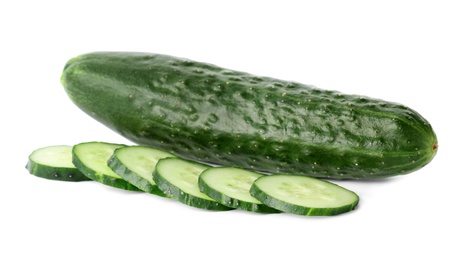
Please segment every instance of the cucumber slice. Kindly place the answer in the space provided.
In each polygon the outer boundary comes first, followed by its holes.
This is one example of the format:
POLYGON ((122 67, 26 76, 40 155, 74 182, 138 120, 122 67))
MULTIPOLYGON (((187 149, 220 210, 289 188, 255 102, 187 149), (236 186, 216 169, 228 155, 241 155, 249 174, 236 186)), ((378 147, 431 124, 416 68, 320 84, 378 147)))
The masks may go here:
POLYGON ((33 175, 47 179, 65 181, 84 181, 91 180, 76 168, 72 162, 72 146, 62 145, 50 146, 37 149, 32 152, 29 157, 25 168, 33 175))
POLYGON ((153 180, 153 173, 158 160, 168 157, 176 157, 173 154, 153 148, 144 146, 128 146, 116 149, 110 158, 107 163, 109 167, 114 172, 128 182, 132 184, 145 192, 165 197, 166 195, 161 191, 153 180))
POLYGON ((253 184, 250 190, 251 195, 267 205, 281 211, 300 215, 321 216, 326 216, 335 215, 350 211, 358 204, 359 199, 358 195, 353 192, 335 184, 325 181, 306 176, 290 175, 270 175, 258 178, 253 184))
POLYGON ((230 207, 254 212, 271 213, 279 212, 279 211, 264 204, 252 196, 249 192, 250 188, 255 180, 262 176, 262 174, 234 167, 217 167, 215 168, 210 168, 202 172, 199 178, 199 186, 201 191, 207 195, 220 203, 230 207))
POLYGON ((187 205, 198 208, 218 211, 231 210, 232 208, 223 205, 203 193, 199 189, 198 182, 199 176, 202 172, 210 167, 210 166, 179 158, 171 157, 170 158, 160 159, 157 164, 153 176, 154 181, 165 194, 171 198, 187 205))
POLYGON ((107 162, 113 153, 117 148, 124 147, 125 145, 100 142, 89 142, 85 143, 81 143, 74 146, 72 150, 72 160, 75 166, 84 174, 89 178, 95 181, 117 188, 135 191, 140 191, 140 189, 125 180, 115 173, 108 167, 107 162))

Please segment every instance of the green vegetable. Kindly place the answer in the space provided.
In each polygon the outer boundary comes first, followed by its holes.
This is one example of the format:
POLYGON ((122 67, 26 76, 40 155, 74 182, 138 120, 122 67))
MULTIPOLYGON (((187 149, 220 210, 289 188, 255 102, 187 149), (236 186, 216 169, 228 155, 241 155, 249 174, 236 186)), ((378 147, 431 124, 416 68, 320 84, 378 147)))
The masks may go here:
POLYGON ((84 174, 89 178, 95 181, 117 188, 135 191, 140 191, 137 187, 131 184, 112 171, 108 166, 107 162, 113 153, 117 148, 124 147, 124 145, 101 142, 88 142, 75 145, 72 150, 72 160, 74 165, 84 174))
POLYGON ((44 147, 34 150, 30 155, 27 163, 26 168, 31 174, 46 179, 66 181, 83 181, 92 180, 87 177, 74 166, 72 162, 72 146, 62 145, 52 146, 44 147))
POLYGON ((327 216, 339 214, 353 210, 359 202, 359 197, 353 192, 337 185, 329 182, 305 176, 293 175, 271 175, 267 176, 263 176, 255 180, 250 190, 250 194, 265 204, 269 206, 284 212, 302 215, 317 216, 327 216))
POLYGON ((221 165, 234 166, 257 171, 277 173, 288 173, 339 179, 355 179, 385 177, 406 174, 421 168, 431 161, 437 150, 437 138, 428 121, 415 111, 403 105, 356 95, 347 95, 298 83, 258 76, 222 68, 209 64, 159 54, 115 52, 99 52, 81 55, 72 59, 66 64, 61 79, 67 93, 73 102, 89 115, 133 142, 167 151, 188 159, 221 165))
POLYGON ((233 167, 213 167, 202 172, 199 177, 199 186, 201 191, 210 197, 223 204, 230 207, 255 212, 269 213, 280 212, 265 205, 251 195, 249 191, 254 181, 263 175, 255 172, 233 167))
POLYGON ((118 175, 128 182, 142 190, 149 193, 161 196, 166 196, 158 187, 154 181, 152 176, 155 169, 156 164, 160 159, 168 157, 175 157, 173 154, 149 147, 139 146, 127 146, 125 147, 117 148, 109 159, 107 163, 114 173, 118 175))
POLYGON ((166 195, 175 200, 187 205, 197 208, 220 211, 233 209, 219 203, 206 195, 199 190, 198 178, 201 172, 209 168, 209 166, 175 157, 170 157, 168 158, 160 159, 157 164, 153 176, 154 181, 158 186, 166 195))

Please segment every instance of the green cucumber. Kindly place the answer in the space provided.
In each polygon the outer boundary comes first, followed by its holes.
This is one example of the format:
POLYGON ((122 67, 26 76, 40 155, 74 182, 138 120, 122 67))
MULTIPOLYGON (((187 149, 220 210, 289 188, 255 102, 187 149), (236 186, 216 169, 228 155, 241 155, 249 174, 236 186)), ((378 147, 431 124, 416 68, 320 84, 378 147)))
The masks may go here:
POLYGON ((123 147, 126 145, 101 142, 87 142, 85 143, 81 143, 73 146, 72 153, 72 162, 81 172, 91 179, 109 186, 121 189, 135 191, 140 191, 140 189, 125 180, 115 173, 108 167, 107 162, 113 153, 117 148, 123 147))
POLYGON ((107 163, 109 167, 114 172, 128 182, 132 184, 145 192, 161 196, 166 196, 158 187, 154 181, 152 176, 155 169, 156 164, 160 159, 168 157, 176 157, 173 154, 149 147, 139 146, 127 146, 125 147, 117 148, 109 159, 107 163))
POLYGON ((168 158, 160 159, 157 164, 153 175, 153 179, 163 193, 175 200, 187 205, 198 208, 218 211, 231 210, 232 208, 223 205, 206 195, 199 190, 198 179, 201 172, 211 167, 203 164, 174 157, 170 157, 168 158))
POLYGON ((253 212, 272 213, 278 212, 280 211, 267 206, 256 199, 249 193, 249 191, 254 181, 263 175, 255 172, 233 167, 213 167, 202 172, 199 177, 199 183, 200 191, 222 204, 234 208, 253 212))
POLYGON ((329 182, 306 176, 294 175, 270 175, 263 176, 255 180, 250 190, 250 194, 265 204, 281 211, 300 215, 317 216, 330 216, 348 212, 354 209, 359 202, 359 198, 357 194, 340 186, 329 182))
POLYGON ((72 146, 62 145, 58 145, 56 146, 49 146, 40 148, 33 151, 29 156, 26 168, 31 174, 46 179, 66 181, 84 181, 91 180, 76 168, 72 162, 72 146))
POLYGON ((386 177, 410 173, 421 168, 430 162, 438 150, 437 138, 429 122, 415 111, 401 104, 355 95, 346 95, 335 91, 323 90, 308 85, 266 77, 261 77, 208 64, 170 56, 157 54, 124 52, 97 52, 80 55, 68 61, 63 71, 61 81, 70 99, 81 109, 94 118, 133 142, 167 151, 187 159, 220 165, 235 166, 256 171, 276 173, 293 173, 311 176, 338 179, 358 179, 386 177))

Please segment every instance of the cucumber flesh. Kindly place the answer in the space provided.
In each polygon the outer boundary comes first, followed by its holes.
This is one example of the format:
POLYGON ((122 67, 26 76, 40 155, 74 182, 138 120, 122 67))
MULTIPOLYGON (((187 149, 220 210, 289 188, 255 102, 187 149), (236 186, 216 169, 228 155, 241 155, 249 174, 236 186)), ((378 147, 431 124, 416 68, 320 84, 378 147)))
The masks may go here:
POLYGON ((168 157, 175 157, 175 155, 164 151, 149 147, 141 146, 127 146, 125 147, 117 148, 109 159, 107 163, 111 170, 128 182, 132 184, 145 192, 161 196, 166 196, 158 187, 153 180, 153 173, 157 163, 160 159, 168 157))
POLYGON ((125 180, 115 173, 108 167, 107 162, 117 148, 123 147, 126 145, 100 142, 89 142, 85 143, 81 143, 74 146, 72 150, 72 160, 74 165, 84 174, 89 178, 93 180, 107 185, 113 187, 126 190, 139 191, 141 190, 125 180))
POLYGON ((270 175, 258 178, 253 184, 250 190, 251 195, 267 205, 284 212, 302 215, 317 216, 326 216, 335 215, 350 211, 354 209, 358 203, 359 199, 357 194, 338 185, 325 181, 305 176, 293 175, 270 175))
POLYGON ((232 208, 225 206, 206 195, 200 191, 198 183, 199 176, 202 172, 210 167, 210 166, 179 158, 171 157, 169 158, 160 159, 157 164, 153 176, 154 181, 158 186, 167 196, 184 204, 194 207, 204 209, 220 211, 227 210, 231 210, 232 208))
POLYGON ((255 172, 233 167, 218 167, 214 168, 210 168, 202 172, 199 178, 199 186, 201 191, 210 197, 223 204, 230 207, 254 212, 271 213, 279 212, 280 211, 267 206, 252 196, 249 191, 254 181, 263 175, 255 172))
POLYGON ((72 162, 72 146, 62 145, 55 146, 50 146, 37 149, 32 152, 29 157, 25 168, 33 175, 46 179, 66 181, 84 181, 91 180, 76 168, 72 162))

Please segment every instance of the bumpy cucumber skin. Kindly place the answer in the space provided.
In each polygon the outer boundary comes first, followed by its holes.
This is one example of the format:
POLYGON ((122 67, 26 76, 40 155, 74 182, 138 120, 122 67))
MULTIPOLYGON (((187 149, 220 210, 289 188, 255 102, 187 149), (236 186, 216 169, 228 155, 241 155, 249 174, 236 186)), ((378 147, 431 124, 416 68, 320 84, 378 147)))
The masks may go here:
POLYGON ((78 56, 67 62, 61 80, 69 97, 78 107, 97 120, 135 143, 151 146, 171 152, 184 158, 221 165, 236 166, 251 170, 275 173, 291 173, 336 179, 356 179, 386 177, 410 173, 421 168, 431 161, 437 150, 437 138, 430 124, 420 114, 403 105, 356 95, 347 95, 302 84, 265 77, 260 77, 207 64, 159 54, 121 52, 97 52, 78 56))
POLYGON ((88 167, 82 162, 75 152, 75 145, 73 150, 72 148, 72 161, 76 168, 80 170, 84 175, 91 179, 95 181, 112 187, 130 191, 141 191, 140 189, 125 180, 121 178, 117 178, 99 173, 88 167))
POLYGON ((356 202, 349 205, 345 205, 341 207, 331 208, 311 208, 298 206, 289 204, 270 196, 263 191, 257 186, 257 182, 253 182, 255 183, 251 186, 250 193, 251 195, 265 204, 269 206, 279 210, 282 212, 289 213, 306 216, 332 216, 342 214, 351 211, 355 209, 359 202, 359 197, 357 196, 356 202))
POLYGON ((81 172, 77 168, 55 167, 44 165, 37 163, 29 159, 26 165, 26 169, 33 175, 43 178, 52 180, 67 181, 72 182, 87 181, 92 180, 87 177, 81 172))
MULTIPOLYGON (((197 208, 216 211, 224 211, 233 210, 233 208, 228 207, 216 201, 213 201, 197 197, 190 194, 184 192, 179 188, 174 185, 165 179, 159 172, 157 167, 153 173, 153 177, 154 181, 162 191, 167 196, 173 199, 186 205, 191 206, 197 208)), ((172 159, 172 157, 166 158, 158 160, 158 165, 162 161, 172 159)), ((195 162, 189 161, 192 163, 197 163, 195 162)))
POLYGON ((276 209, 269 207, 266 205, 261 203, 259 204, 244 201, 230 197, 216 190, 206 183, 201 177, 202 175, 199 176, 198 182, 200 189, 200 191, 204 193, 218 202, 229 207, 233 208, 252 212, 265 213, 279 213, 280 211, 276 209))
POLYGON ((108 161, 107 164, 112 170, 114 172, 124 179, 124 180, 128 182, 145 192, 163 197, 167 197, 158 187, 157 185, 153 185, 147 180, 140 178, 132 171, 123 164, 114 153, 108 161))

